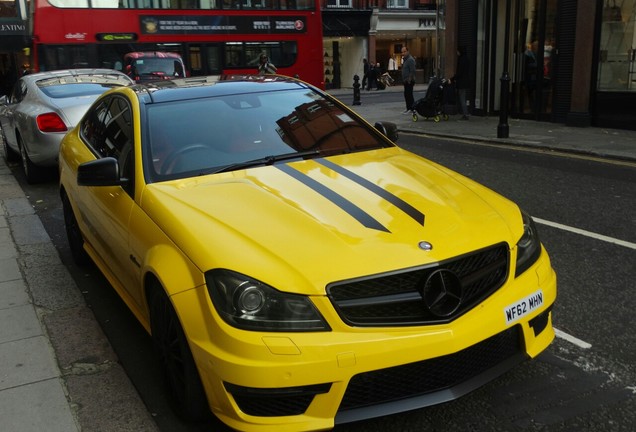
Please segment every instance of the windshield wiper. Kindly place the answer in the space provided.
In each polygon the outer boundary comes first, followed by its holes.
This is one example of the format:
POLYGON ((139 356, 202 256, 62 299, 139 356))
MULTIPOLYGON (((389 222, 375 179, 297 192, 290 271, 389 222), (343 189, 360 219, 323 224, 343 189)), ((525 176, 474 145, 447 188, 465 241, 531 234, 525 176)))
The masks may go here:
POLYGON ((237 170, 262 165, 272 165, 277 162, 300 158, 304 158, 308 156, 315 156, 320 154, 320 150, 310 150, 310 151, 287 153, 278 155, 272 155, 264 157, 246 161, 234 163, 223 167, 213 169, 209 171, 204 171, 199 175, 214 174, 237 170))

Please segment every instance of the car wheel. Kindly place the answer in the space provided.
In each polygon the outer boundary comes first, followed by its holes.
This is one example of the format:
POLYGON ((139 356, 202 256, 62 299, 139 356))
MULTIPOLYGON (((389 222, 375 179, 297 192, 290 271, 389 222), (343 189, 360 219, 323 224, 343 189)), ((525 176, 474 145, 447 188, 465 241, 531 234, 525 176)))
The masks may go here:
POLYGON ((1 128, 0 131, 0 139, 2 139, 3 144, 3 148, 5 160, 9 163, 17 162, 19 159, 19 154, 17 153, 9 147, 6 137, 3 130, 1 128))
POLYGON ((84 249, 84 240, 82 235, 71 205, 67 195, 63 191, 62 198, 62 202, 63 212, 66 234, 72 257, 75 263, 80 266, 83 266, 89 263, 90 259, 87 253, 84 249))
POLYGON ((37 183, 40 178, 39 168, 31 161, 27 153, 24 145, 21 138, 17 135, 17 140, 20 151, 22 162, 23 169, 26 177, 27 182, 30 184, 37 183))
POLYGON ((149 298, 151 329, 153 343, 161 364, 170 400, 174 410, 182 419, 192 422, 198 422, 207 420, 211 417, 205 393, 191 352, 183 330, 172 304, 161 286, 156 286, 151 289, 149 298))

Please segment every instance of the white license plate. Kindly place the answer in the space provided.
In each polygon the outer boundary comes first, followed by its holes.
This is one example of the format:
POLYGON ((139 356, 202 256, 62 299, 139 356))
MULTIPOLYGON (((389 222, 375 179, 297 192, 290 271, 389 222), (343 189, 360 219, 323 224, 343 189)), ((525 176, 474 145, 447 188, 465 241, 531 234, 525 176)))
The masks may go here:
POLYGON ((510 324, 519 320, 523 317, 542 306, 544 301, 544 296, 542 290, 539 290, 520 300, 519 301, 504 308, 504 313, 506 324, 510 324))

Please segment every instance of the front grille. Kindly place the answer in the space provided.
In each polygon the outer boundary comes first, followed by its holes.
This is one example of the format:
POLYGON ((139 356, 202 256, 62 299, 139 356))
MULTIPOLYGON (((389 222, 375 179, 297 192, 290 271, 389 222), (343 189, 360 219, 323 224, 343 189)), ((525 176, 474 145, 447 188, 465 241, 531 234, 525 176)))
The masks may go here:
POLYGON ((434 324, 452 321, 489 296, 503 285, 508 275, 509 261, 508 246, 503 243, 446 261, 423 267, 374 276, 366 278, 335 283, 327 287, 329 298, 345 323, 354 326, 396 326, 434 324), (461 300, 456 308, 452 309, 449 314, 441 316, 431 311, 424 300, 424 286, 431 275, 440 269, 455 275, 459 280, 461 287, 461 300))
POLYGON ((456 353, 418 362, 360 374, 352 377, 338 411, 356 409, 420 396, 455 387, 499 365, 506 360, 516 355, 522 355, 522 342, 517 325, 501 333, 456 353))

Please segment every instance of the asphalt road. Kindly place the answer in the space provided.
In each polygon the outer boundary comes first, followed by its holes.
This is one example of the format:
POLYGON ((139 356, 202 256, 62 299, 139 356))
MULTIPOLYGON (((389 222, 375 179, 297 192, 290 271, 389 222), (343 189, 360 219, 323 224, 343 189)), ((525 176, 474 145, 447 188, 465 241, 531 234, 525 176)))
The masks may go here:
MULTIPOLYGON (((538 220, 541 238, 549 252, 559 279, 559 296, 554 311, 554 324, 560 335, 546 352, 460 400, 427 409, 336 427, 335 431, 520 431, 525 430, 558 431, 636 431, 636 321, 632 319, 636 306, 636 249, 636 167, 576 158, 419 137, 402 133, 399 145, 452 168, 488 186, 515 201, 538 220)), ((162 388, 158 366, 152 354, 150 340, 95 268, 80 269, 72 264, 66 242, 55 174, 45 183, 33 186, 26 184, 18 165, 13 170, 56 246, 123 365, 161 430, 171 432, 229 430, 218 424, 184 425, 170 411, 162 388)))

